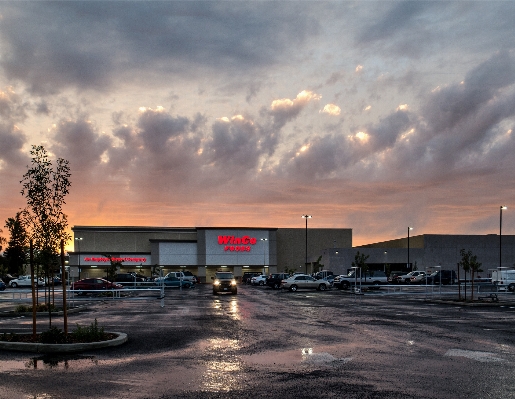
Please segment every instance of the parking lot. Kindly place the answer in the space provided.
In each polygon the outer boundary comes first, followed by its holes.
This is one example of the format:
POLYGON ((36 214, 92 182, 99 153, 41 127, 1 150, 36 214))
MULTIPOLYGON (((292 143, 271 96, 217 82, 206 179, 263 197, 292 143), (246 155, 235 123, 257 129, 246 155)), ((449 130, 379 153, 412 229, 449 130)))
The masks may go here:
MULTIPOLYGON (((306 398, 329 397, 362 398, 507 398, 515 396, 515 303, 513 294, 500 295, 500 302, 468 307, 451 300, 457 296, 456 287, 444 287, 444 293, 427 292, 420 286, 395 292, 386 288, 360 295, 340 290, 287 292, 256 286, 240 285, 237 295, 212 295, 211 285, 199 285, 189 290, 168 289, 162 301, 158 292, 141 290, 119 298, 83 297, 76 299, 83 311, 69 315, 69 326, 88 325, 95 320, 108 331, 127 332, 130 341, 124 346, 63 357, 47 357, 17 352, 0 352, 1 384, 0 398, 161 398, 306 398)), ((0 318, 0 332, 31 332, 32 324, 28 318, 10 315, 0 318)), ((39 317, 38 331, 48 328, 48 318, 39 317)), ((0 305, 4 311, 16 304, 6 299, 0 305)), ((62 318, 55 317, 52 324, 62 327, 62 318)))

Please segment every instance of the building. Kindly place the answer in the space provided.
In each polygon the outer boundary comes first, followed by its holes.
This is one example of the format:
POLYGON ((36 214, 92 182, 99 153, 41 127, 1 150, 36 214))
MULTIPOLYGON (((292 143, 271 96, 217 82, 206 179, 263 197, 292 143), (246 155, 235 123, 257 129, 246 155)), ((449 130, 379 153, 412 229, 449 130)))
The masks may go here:
POLYGON ((352 266, 357 251, 369 256, 367 263, 369 268, 377 270, 407 272, 413 270, 437 270, 434 266, 438 266, 442 269, 451 269, 457 271, 459 262, 461 261, 460 250, 470 251, 477 256, 477 260, 482 263, 482 277, 491 277, 491 271, 501 267, 514 267, 515 257, 515 235, 504 235, 500 238, 498 234, 480 235, 449 235, 425 234, 416 236, 397 239, 349 248, 329 248, 324 250, 321 261, 327 269, 337 272, 346 273, 352 266))
POLYGON ((222 269, 232 271, 236 277, 242 276, 245 271, 256 271, 267 273, 289 271, 314 272, 317 266, 317 261, 325 248, 338 246, 349 250, 352 246, 352 229, 300 228, 228 228, 195 227, 191 228, 100 226, 76 226, 72 228, 74 239, 74 251, 69 253, 70 278, 105 277, 107 267, 111 261, 121 262, 120 272, 133 271, 149 276, 176 270, 187 270, 196 275, 202 282, 209 281, 216 271, 222 269))

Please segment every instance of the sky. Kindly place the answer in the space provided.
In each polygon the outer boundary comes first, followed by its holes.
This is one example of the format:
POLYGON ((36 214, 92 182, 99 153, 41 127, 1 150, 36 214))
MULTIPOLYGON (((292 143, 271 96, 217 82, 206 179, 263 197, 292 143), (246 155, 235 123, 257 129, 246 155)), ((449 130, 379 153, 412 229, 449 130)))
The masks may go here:
POLYGON ((0 6, 0 222, 6 236, 5 221, 26 205, 20 182, 29 165, 31 145, 43 145, 54 160, 59 157, 69 161, 72 185, 64 209, 70 225, 112 226, 305 228, 304 214, 312 215, 307 228, 353 228, 353 246, 408 236, 424 234, 499 234, 501 204, 509 208, 502 213, 502 234, 515 234, 515 29, 515 1, 403 1, 183 1, 63 1, 1 1, 0 6))

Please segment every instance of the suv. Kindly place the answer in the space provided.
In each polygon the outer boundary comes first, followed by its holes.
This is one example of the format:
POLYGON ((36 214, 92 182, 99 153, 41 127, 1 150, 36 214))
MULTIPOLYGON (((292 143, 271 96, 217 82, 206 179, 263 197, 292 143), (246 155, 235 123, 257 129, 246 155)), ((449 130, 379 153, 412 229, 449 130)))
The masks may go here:
POLYGON ((221 292, 230 292, 233 294, 237 294, 237 288, 236 281, 232 272, 216 272, 214 277, 212 277, 213 281, 213 295, 221 292))
POLYGON ((355 270, 353 270, 347 275, 341 275, 334 278, 333 286, 339 289, 348 289, 352 285, 356 284, 361 285, 374 286, 375 289, 379 289, 380 284, 387 284, 388 280, 386 274, 382 271, 378 270, 372 271, 368 271, 361 276, 360 277, 359 272, 356 277, 355 270))
POLYGON ((266 279, 266 285, 273 288, 273 289, 277 289, 281 288, 281 281, 289 278, 290 277, 289 273, 273 273, 275 274, 270 274, 266 279))

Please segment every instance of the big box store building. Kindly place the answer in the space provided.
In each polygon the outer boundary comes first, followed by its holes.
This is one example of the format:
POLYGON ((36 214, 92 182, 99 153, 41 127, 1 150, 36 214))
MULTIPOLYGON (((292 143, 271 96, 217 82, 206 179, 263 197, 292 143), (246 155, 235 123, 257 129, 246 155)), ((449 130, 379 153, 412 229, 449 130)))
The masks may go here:
POLYGON ((196 275, 201 282, 209 282, 217 270, 231 270, 237 278, 247 271, 261 272, 266 274, 288 270, 311 273, 320 253, 327 247, 352 248, 352 229, 344 228, 242 228, 206 227, 184 228, 152 227, 74 226, 72 230, 74 239, 74 251, 69 253, 70 278, 74 279, 90 277, 104 277, 111 259, 121 262, 120 272, 134 271, 149 277, 161 269, 165 274, 170 271, 187 270, 196 275))

